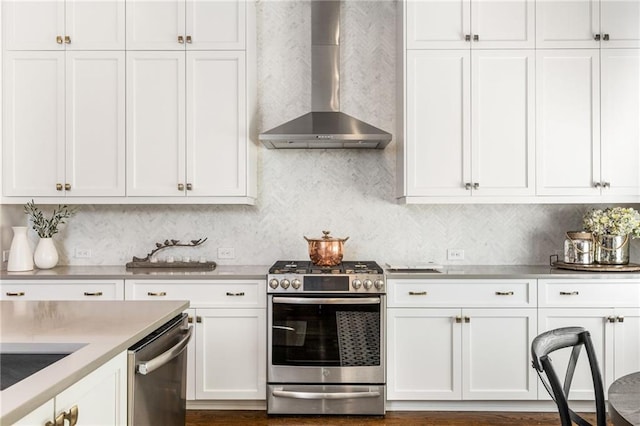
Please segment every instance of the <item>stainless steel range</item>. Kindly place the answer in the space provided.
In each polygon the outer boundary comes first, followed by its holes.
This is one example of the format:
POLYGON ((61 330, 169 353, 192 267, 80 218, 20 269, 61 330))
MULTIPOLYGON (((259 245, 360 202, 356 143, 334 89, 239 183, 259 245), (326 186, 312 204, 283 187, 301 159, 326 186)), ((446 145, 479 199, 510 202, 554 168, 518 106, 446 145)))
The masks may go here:
POLYGON ((269 414, 341 414, 382 415, 385 411, 385 328, 386 288, 383 270, 377 263, 370 261, 363 262, 347 261, 333 267, 320 267, 308 261, 277 261, 268 272, 268 385, 267 406, 269 414))

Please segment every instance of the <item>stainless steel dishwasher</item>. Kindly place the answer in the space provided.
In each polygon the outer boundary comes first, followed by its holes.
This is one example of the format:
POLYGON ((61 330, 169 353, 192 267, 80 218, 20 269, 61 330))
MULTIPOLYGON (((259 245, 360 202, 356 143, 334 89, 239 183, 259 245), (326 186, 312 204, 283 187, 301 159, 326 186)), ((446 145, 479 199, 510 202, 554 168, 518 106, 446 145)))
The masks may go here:
POLYGON ((128 349, 128 426, 165 425, 177 426, 185 424, 186 406, 186 348, 192 334, 192 330, 187 321, 187 313, 177 316, 128 349))

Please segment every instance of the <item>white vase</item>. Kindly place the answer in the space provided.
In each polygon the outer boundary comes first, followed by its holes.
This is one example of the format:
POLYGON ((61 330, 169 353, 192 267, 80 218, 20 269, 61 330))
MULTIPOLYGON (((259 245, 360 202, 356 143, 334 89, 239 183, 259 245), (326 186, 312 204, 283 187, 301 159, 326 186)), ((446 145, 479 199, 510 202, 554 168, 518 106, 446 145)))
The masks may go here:
POLYGON ((10 250, 7 267, 7 271, 13 272, 22 271, 28 271, 33 270, 34 265, 33 258, 33 253, 27 237, 27 226, 14 226, 12 228, 14 235, 10 248, 10 250))
POLYGON ((59 259, 57 250, 53 242, 52 238, 40 238, 35 250, 34 257, 34 261, 36 266, 40 269, 49 269, 55 267, 59 259))

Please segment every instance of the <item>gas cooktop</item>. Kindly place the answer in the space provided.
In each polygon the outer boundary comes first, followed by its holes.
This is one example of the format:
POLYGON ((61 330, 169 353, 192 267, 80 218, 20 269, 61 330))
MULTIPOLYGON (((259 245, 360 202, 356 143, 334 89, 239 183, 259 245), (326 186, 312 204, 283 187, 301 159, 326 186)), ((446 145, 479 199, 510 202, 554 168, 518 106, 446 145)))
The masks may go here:
POLYGON ((334 266, 321 266, 313 264, 311 261, 277 261, 269 270, 269 274, 383 274, 383 269, 374 261, 346 261, 334 266))

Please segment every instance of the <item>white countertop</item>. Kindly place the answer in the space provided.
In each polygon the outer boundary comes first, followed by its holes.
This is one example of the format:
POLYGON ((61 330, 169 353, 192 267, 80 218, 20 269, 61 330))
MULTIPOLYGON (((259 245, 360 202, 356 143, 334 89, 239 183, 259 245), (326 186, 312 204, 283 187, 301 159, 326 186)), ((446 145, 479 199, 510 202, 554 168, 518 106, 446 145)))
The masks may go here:
POLYGON ((0 424, 10 424, 18 420, 123 351, 166 322, 189 307, 189 301, 0 301, 0 344, 33 343, 86 344, 82 348, 36 373, 0 392, 0 424))

